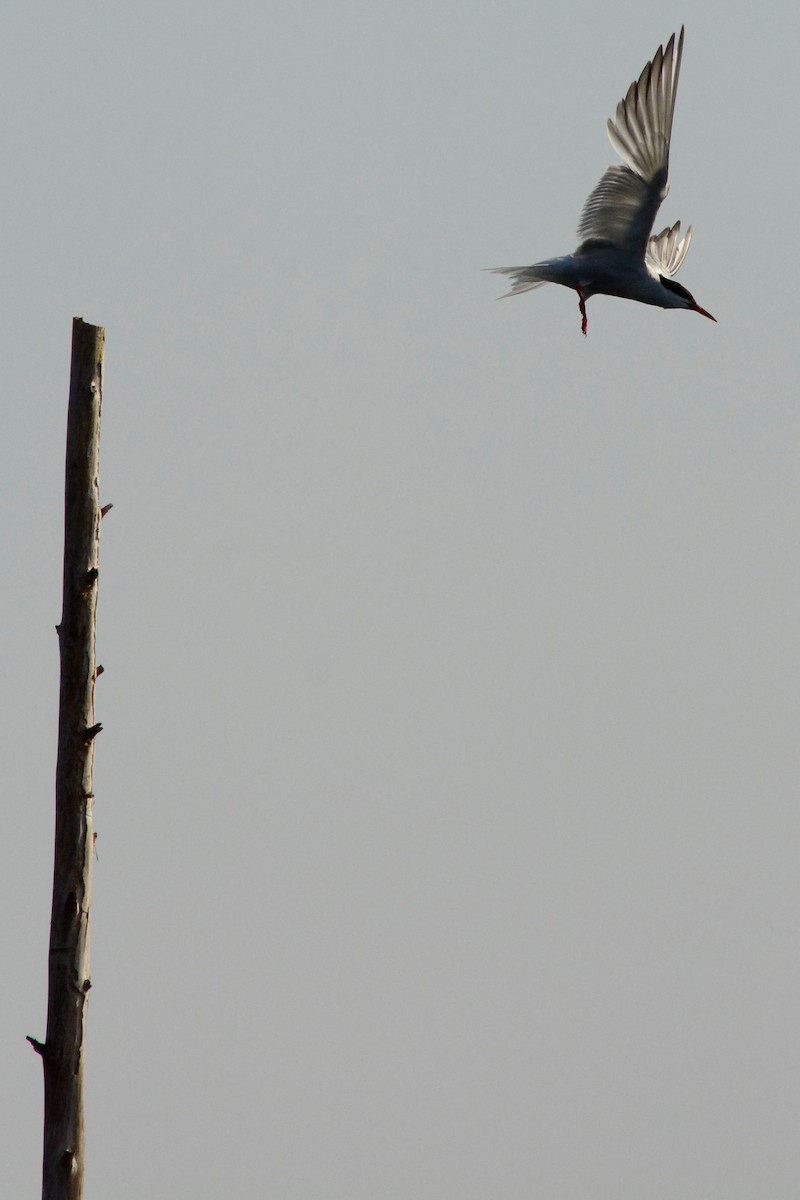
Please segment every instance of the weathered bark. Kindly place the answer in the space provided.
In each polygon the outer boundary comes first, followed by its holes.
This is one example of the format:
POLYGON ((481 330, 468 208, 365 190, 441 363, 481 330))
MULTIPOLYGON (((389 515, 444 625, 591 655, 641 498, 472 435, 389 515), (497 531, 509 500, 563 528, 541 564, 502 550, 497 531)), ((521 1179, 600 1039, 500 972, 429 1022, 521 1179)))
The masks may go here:
POLYGON ((67 430, 65 497, 65 528, 62 618, 57 628, 60 648, 60 693, 56 796, 54 871, 50 939, 47 1031, 44 1044, 29 1038, 44 1061, 44 1103, 43 1200, 80 1200, 83 1192, 84 1162, 84 1060, 89 970, 89 927, 94 836, 92 779, 94 739, 102 727, 94 719, 95 645, 95 616, 98 581, 98 549, 101 514, 98 496, 98 473, 104 330, 76 318, 73 324, 72 357, 67 430))

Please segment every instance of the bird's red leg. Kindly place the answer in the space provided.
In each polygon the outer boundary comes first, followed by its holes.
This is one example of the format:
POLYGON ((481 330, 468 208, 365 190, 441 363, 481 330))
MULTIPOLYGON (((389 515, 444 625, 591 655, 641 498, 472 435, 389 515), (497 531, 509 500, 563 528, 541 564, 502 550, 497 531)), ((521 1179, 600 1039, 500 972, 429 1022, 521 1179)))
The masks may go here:
POLYGON ((587 336, 588 321, 586 310, 584 297, 580 288, 578 287, 577 292, 579 299, 579 307, 582 319, 582 332, 584 336, 587 336))

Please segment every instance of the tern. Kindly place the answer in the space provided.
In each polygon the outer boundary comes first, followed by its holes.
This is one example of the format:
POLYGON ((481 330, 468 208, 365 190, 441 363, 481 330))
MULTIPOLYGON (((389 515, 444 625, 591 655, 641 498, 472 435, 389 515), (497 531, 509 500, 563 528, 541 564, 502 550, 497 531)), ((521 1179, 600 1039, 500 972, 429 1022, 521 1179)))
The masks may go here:
POLYGON ((608 138, 625 165, 610 165, 585 203, 578 228, 579 245, 573 254, 545 260, 526 267, 492 268, 495 273, 510 275, 514 285, 506 297, 531 290, 552 282, 574 289, 578 293, 583 335, 587 333, 586 301, 595 294, 611 295, 669 309, 688 309, 715 321, 714 317, 697 303, 689 291, 672 278, 683 263, 691 240, 691 225, 682 237, 680 221, 652 236, 656 214, 668 191, 669 152, 675 102, 684 41, 683 26, 675 49, 675 34, 657 52, 617 106, 615 119, 607 121, 608 138))

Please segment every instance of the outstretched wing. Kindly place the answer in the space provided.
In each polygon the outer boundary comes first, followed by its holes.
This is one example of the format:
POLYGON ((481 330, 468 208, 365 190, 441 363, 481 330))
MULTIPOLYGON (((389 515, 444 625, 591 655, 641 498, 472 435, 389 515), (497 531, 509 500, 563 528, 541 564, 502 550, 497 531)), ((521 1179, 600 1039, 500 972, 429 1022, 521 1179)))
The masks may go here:
POLYGON ((639 258, 644 257, 657 211, 668 190, 669 151, 677 86, 683 49, 684 31, 682 26, 676 49, 674 33, 665 48, 661 46, 617 106, 615 119, 607 122, 609 140, 625 165, 610 166, 586 201, 578 230, 580 244, 576 253, 581 254, 600 245, 613 246, 639 258))
POLYGON ((680 234, 680 220, 671 227, 667 227, 660 233, 649 238, 645 258, 646 265, 651 274, 657 277, 663 275, 670 277, 677 273, 687 253, 692 238, 692 226, 688 227, 684 236, 680 234))

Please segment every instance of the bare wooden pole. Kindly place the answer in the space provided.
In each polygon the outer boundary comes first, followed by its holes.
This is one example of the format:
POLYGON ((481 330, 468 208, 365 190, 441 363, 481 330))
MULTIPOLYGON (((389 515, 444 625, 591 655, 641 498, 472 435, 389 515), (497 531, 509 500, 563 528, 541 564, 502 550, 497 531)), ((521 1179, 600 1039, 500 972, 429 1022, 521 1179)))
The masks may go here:
POLYGON ((90 910, 94 837, 92 776, 94 739, 102 727, 94 719, 95 647, 95 618, 98 577, 98 551, 101 514, 98 495, 99 441, 105 330, 76 318, 73 323, 72 356, 67 428, 65 495, 65 528, 62 618, 57 628, 60 651, 60 692, 56 795, 54 870, 49 955, 48 1013, 45 1043, 29 1039, 44 1061, 44 1097, 43 1200, 80 1200, 83 1193, 84 1163, 84 1061, 87 1000, 89 989, 90 910))

